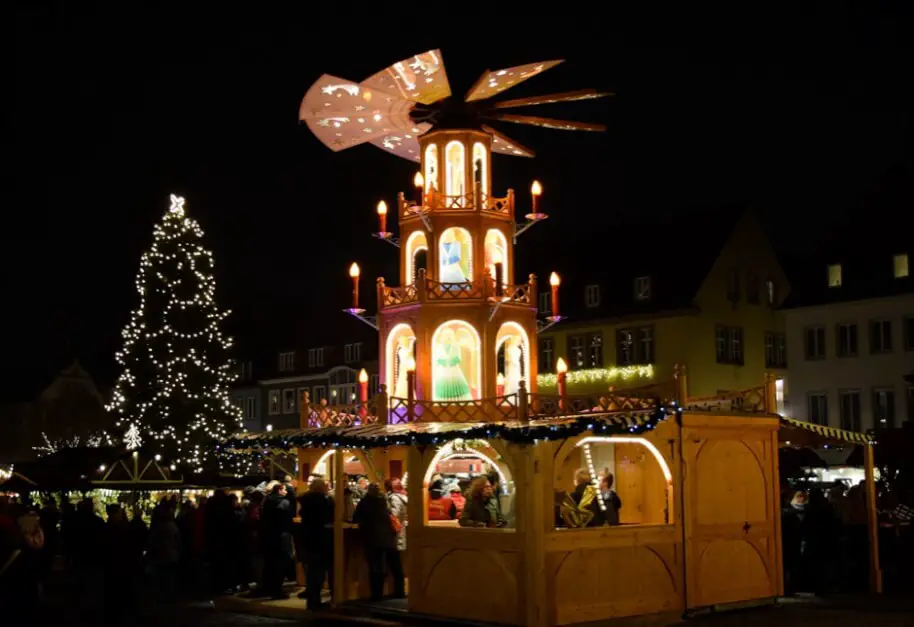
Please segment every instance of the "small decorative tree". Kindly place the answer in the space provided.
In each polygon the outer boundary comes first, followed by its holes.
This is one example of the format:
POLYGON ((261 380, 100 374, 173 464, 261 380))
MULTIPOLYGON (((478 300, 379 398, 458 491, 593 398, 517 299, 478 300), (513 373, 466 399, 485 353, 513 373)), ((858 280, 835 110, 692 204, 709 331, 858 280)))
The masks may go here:
POLYGON ((229 386, 234 376, 228 353, 232 339, 223 336, 220 325, 229 312, 220 310, 216 303, 212 253, 202 245, 203 232, 198 223, 187 215, 183 198, 172 195, 170 207, 154 230, 152 247, 142 256, 136 280, 140 301, 123 332, 124 346, 115 358, 123 369, 117 382, 109 410, 116 414, 118 426, 126 431, 125 442, 129 448, 144 442, 171 463, 195 471, 216 467, 219 442, 242 427, 241 410, 230 403, 229 386))

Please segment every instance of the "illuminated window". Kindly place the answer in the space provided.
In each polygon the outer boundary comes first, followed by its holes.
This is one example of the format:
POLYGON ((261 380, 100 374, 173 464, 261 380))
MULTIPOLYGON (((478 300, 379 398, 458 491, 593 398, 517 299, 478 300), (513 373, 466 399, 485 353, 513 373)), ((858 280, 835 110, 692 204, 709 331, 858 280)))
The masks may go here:
POLYGON ((470 281, 472 277, 472 238, 469 232, 465 229, 457 227, 452 227, 444 230, 439 240, 439 272, 438 281, 442 283, 461 283, 470 281))
POLYGON ((908 254, 898 254, 893 257, 894 275, 895 278, 905 278, 909 276, 908 254))
POLYGON ((405 248, 406 252, 404 257, 407 283, 415 283, 418 276, 418 271, 421 267, 427 270, 427 256, 428 244, 426 234, 422 231, 415 231, 408 236, 405 248))
POLYGON ((505 322, 499 329, 496 336, 496 359, 498 372, 504 376, 504 395, 516 394, 519 390, 519 381, 530 382, 530 370, 529 347, 527 335, 523 328, 515 322, 505 322))
POLYGON ((511 283, 509 274, 507 248, 507 240, 504 234, 499 229, 489 229, 486 233, 484 244, 486 266, 493 279, 496 275, 495 263, 502 263, 502 281, 503 285, 507 285, 511 283))
POLYGON ((477 189, 484 199, 488 192, 487 152, 485 147, 482 143, 476 142, 473 147, 473 171, 474 193, 477 189))
POLYGON ((644 327, 636 329, 620 329, 616 334, 616 364, 620 366, 641 365, 652 364, 654 357, 654 342, 653 327, 644 327))
POLYGON ((478 332, 469 323, 459 320, 453 320, 438 326, 432 338, 432 373, 433 401, 467 401, 481 398, 481 344, 478 332))
POLYGON ((827 266, 828 287, 832 288, 837 287, 841 287, 842 283, 842 266, 839 264, 832 264, 827 266))
POLYGON ((448 197, 458 197, 448 199, 448 204, 456 200, 460 206, 464 206, 465 184, 465 163, 466 161, 464 145, 460 142, 455 140, 448 143, 445 149, 446 167, 446 187, 445 192, 448 197))
POLYGON ((426 193, 433 189, 439 190, 438 173, 438 153, 436 144, 429 144, 426 149, 425 154, 425 169, 424 180, 426 193))
POLYGON ((407 375, 406 365, 411 357, 415 360, 415 343, 416 337, 411 327, 405 323, 400 323, 393 327, 387 337, 386 346, 386 363, 385 367, 387 391, 392 396, 398 398, 406 398, 408 394, 407 375))
POLYGON ((785 387, 783 378, 778 378, 775 382, 776 412, 780 415, 785 415, 785 387))

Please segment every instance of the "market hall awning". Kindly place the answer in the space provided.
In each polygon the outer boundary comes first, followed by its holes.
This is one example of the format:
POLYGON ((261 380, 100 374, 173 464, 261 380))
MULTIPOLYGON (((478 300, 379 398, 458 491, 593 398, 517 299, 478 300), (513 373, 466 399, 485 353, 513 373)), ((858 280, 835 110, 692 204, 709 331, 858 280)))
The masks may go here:
POLYGON ((619 412, 561 418, 523 421, 485 422, 416 422, 404 424, 374 424, 345 427, 302 428, 240 433, 232 436, 223 444, 226 450, 241 452, 285 452, 301 447, 348 448, 364 449, 384 446, 441 444, 458 439, 479 439, 496 438, 514 442, 528 442, 568 438, 589 431, 599 435, 610 434, 638 434, 653 429, 658 423, 676 413, 662 408, 653 412, 619 412))
POLYGON ((864 433, 845 430, 798 420, 781 416, 781 428, 779 432, 779 440, 782 445, 801 447, 808 446, 821 447, 827 444, 838 445, 845 444, 858 445, 871 443, 871 437, 864 433))

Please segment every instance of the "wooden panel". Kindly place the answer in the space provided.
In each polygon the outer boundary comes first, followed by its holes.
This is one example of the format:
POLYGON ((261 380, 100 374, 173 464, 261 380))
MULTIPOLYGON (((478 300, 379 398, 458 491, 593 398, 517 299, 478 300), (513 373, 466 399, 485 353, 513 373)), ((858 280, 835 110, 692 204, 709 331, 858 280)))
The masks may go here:
POLYGON ((777 596, 780 586, 778 543, 778 516, 777 489, 773 458, 776 453, 770 420, 716 415, 713 422, 700 415, 684 422, 689 427, 683 430, 683 455, 687 470, 685 487, 686 513, 686 563, 688 570, 688 607, 700 607, 777 596))

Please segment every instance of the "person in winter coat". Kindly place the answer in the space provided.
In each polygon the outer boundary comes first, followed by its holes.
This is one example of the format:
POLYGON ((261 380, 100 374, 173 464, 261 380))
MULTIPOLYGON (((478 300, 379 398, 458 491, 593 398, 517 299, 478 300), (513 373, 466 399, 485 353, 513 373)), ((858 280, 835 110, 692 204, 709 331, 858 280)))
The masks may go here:
POLYGON ((333 541, 334 500, 328 495, 327 484, 321 478, 316 478, 311 481, 308 491, 299 498, 301 523, 299 527, 300 539, 299 544, 303 549, 306 566, 306 596, 308 609, 315 610, 323 606, 321 595, 325 581, 329 580, 332 587, 333 541))
POLYGON ((601 478, 599 496, 606 509, 600 508, 599 519, 599 525, 619 525, 619 511, 622 506, 621 500, 617 494, 613 489, 614 477, 612 473, 608 473, 601 478))
POLYGON ((393 594, 395 598, 405 598, 405 574, 403 569, 402 554, 406 549, 407 537, 408 501, 406 491, 399 478, 394 478, 387 481, 386 485, 388 505, 392 519, 396 518, 400 528, 396 533, 396 547, 388 553, 388 566, 393 579, 394 589, 393 594))
POLYGON ((584 526, 591 527, 600 526, 603 520, 600 506, 598 501, 599 495, 592 484, 592 478, 589 472, 584 469, 578 469, 575 474, 575 490, 570 494, 571 498, 579 510, 585 515, 581 520, 587 520, 584 526), (589 513, 589 517, 585 516, 589 513))
POLYGON ((486 477, 478 477, 471 483, 462 515, 459 521, 461 527, 484 527, 491 528, 504 527, 507 523, 500 513, 493 487, 486 477))
POLYGON ((439 479, 432 481, 429 487, 428 520, 454 520, 457 516, 457 512, 456 507, 450 497, 443 494, 443 482, 439 479))
POLYGON ((377 484, 371 484, 356 508, 353 517, 354 522, 358 525, 368 567, 371 601, 380 601, 383 597, 384 584, 387 572, 387 558, 391 551, 396 551, 396 534, 393 528, 391 516, 386 497, 381 492, 377 484))
POLYGON ((264 551, 265 566, 263 578, 264 582, 264 592, 274 599, 281 599, 289 597, 282 590, 282 585, 293 558, 293 520, 295 513, 295 487, 292 481, 286 484, 278 483, 274 484, 263 505, 261 523, 261 545, 264 551))
POLYGON ((456 509, 456 517, 459 518, 462 514, 466 502, 466 498, 462 493, 462 488, 458 485, 451 487, 449 496, 456 509))

